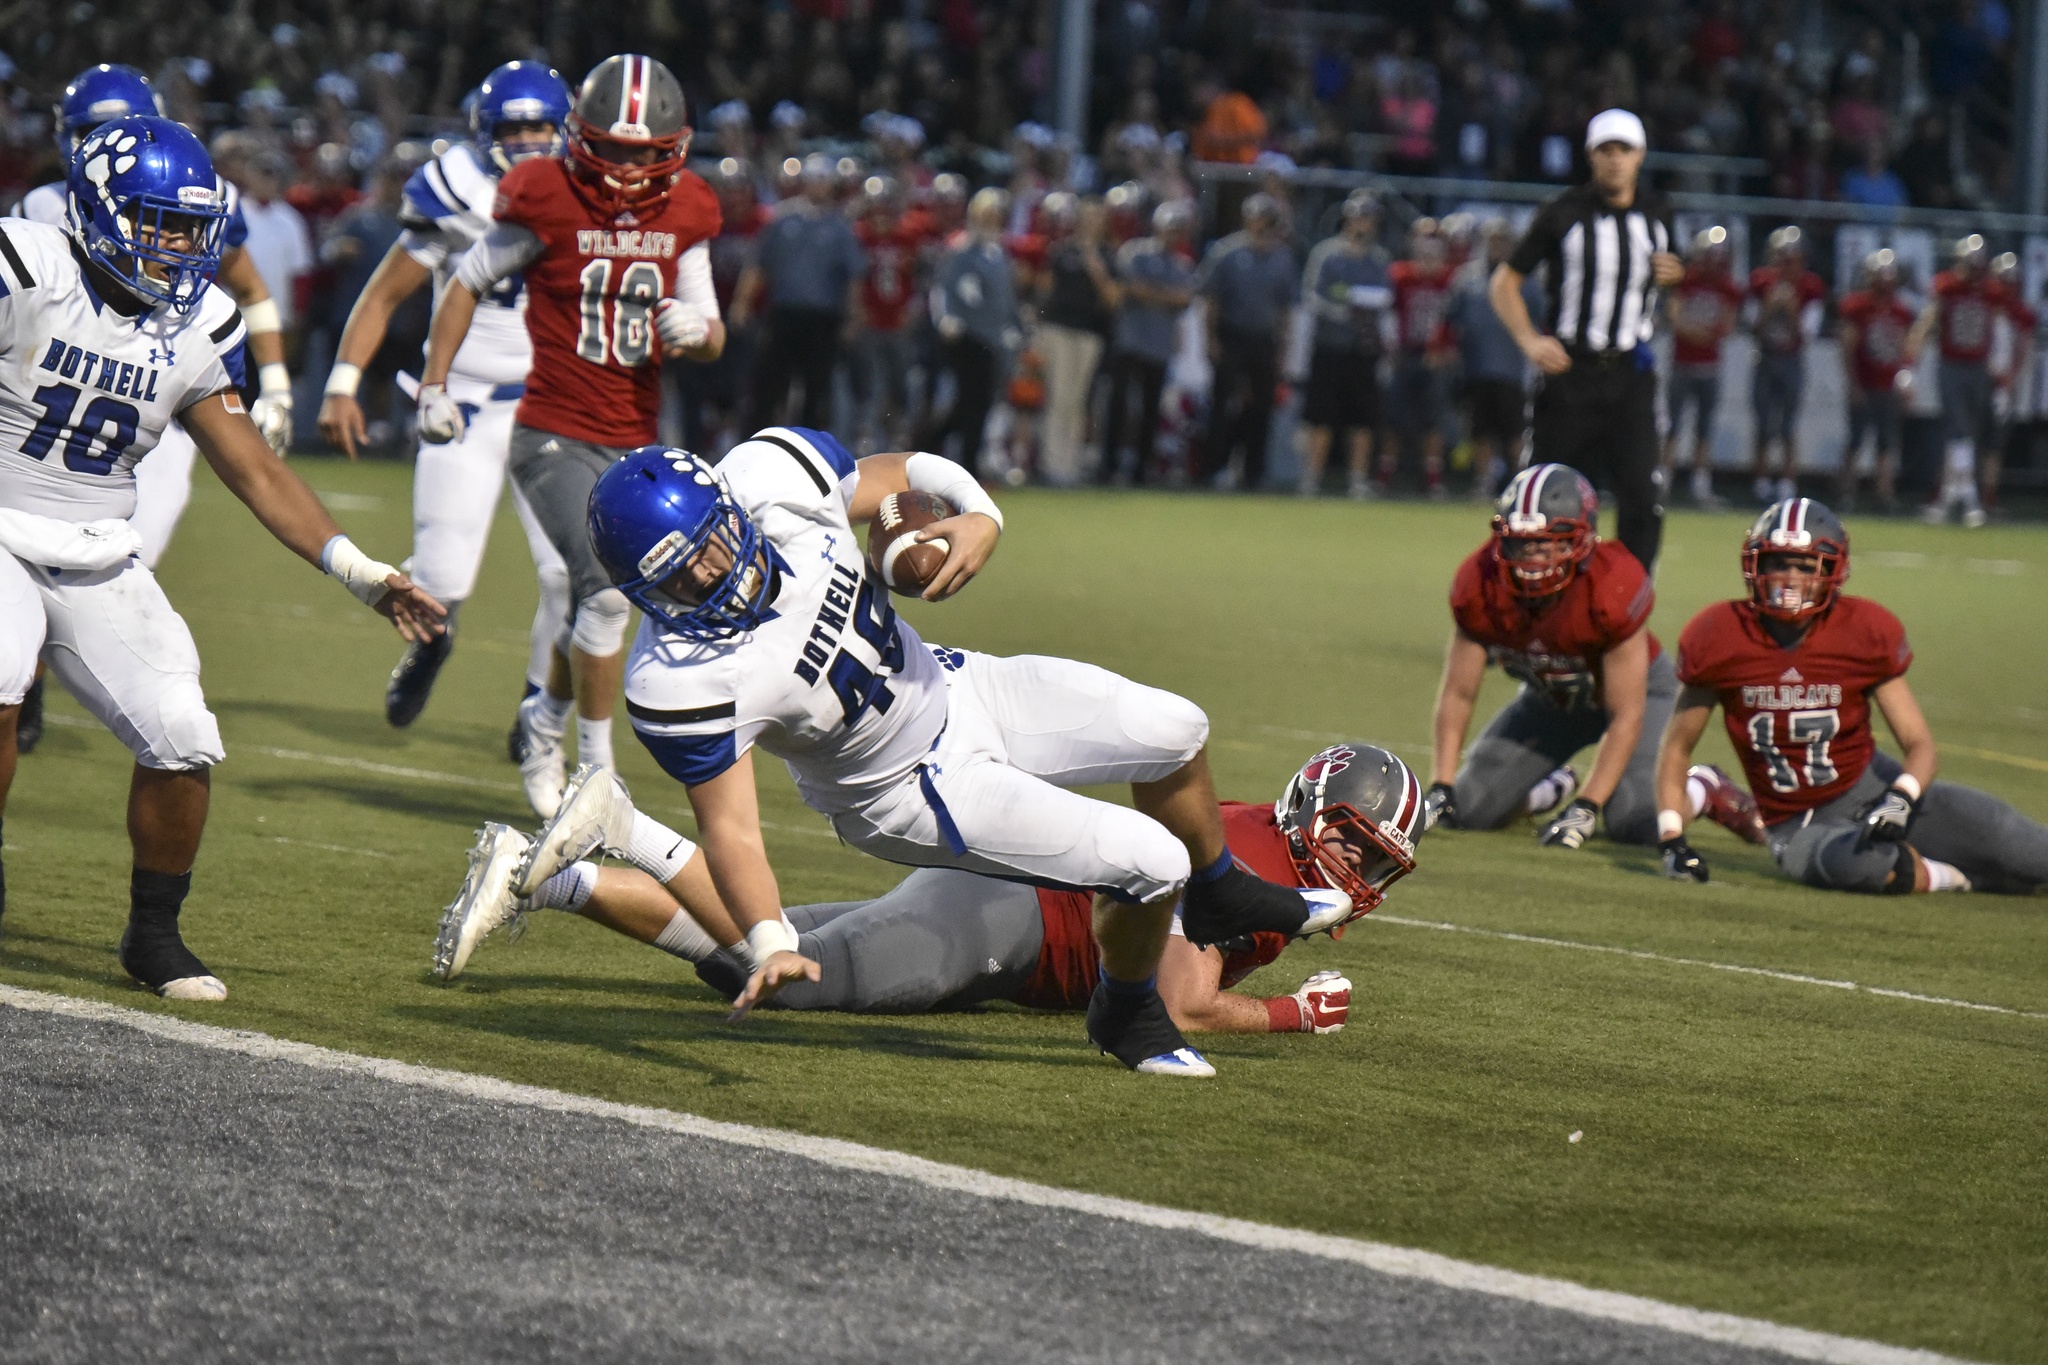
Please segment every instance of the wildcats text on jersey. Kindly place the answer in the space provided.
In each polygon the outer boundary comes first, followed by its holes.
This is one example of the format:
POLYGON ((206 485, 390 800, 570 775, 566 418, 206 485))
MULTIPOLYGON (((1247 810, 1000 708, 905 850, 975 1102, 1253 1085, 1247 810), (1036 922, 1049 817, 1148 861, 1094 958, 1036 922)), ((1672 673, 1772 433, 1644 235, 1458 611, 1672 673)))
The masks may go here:
POLYGON ((678 239, 675 233, 656 231, 593 229, 577 229, 577 246, 580 254, 599 257, 674 258, 678 252, 678 239))
MULTIPOLYGON (((160 372, 154 367, 125 362, 59 338, 53 338, 38 368, 113 395, 145 402, 155 402, 160 372)), ((163 359, 167 364, 175 357, 166 350, 163 359)))
POLYGON ((1794 710, 1838 706, 1842 705, 1843 689, 1839 684, 1780 684, 1773 685, 1743 685, 1742 690, 1743 704, 1746 708, 1768 710, 1794 710))

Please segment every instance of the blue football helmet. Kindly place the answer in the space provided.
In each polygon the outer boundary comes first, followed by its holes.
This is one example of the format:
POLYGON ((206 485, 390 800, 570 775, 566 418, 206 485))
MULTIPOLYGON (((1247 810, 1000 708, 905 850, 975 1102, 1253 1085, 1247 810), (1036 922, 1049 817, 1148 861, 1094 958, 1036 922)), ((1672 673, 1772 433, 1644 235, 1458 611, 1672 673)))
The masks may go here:
POLYGON ((783 565, 750 516, 737 504, 719 473, 700 457, 680 449, 653 445, 639 448, 608 468, 597 481, 589 502, 588 527, 594 551, 619 591, 650 617, 684 639, 701 642, 722 641, 750 631, 775 615, 769 608, 775 571, 783 565), (723 547, 731 565, 717 581, 702 590, 679 576, 695 558, 715 546, 723 547))
POLYGON ((467 105, 476 150, 502 174, 516 162, 534 156, 560 156, 565 145, 563 129, 575 97, 560 74, 540 63, 514 60, 501 65, 488 74, 467 105), (504 124, 545 122, 555 128, 554 138, 546 149, 510 154, 497 139, 497 129, 504 124))
POLYGON ((112 119, 138 114, 162 115, 162 103, 141 71, 126 65, 99 64, 79 74, 68 84, 54 113, 60 147, 68 161, 89 133, 112 119))
POLYGON ((134 115, 111 120, 88 134, 73 158, 67 182, 71 232, 90 259, 120 279, 134 295, 145 302, 167 304, 182 314, 196 306, 219 267, 228 215, 224 196, 208 153, 195 135, 175 121, 152 115, 134 115), (170 237, 184 237, 182 248, 163 244, 170 237))

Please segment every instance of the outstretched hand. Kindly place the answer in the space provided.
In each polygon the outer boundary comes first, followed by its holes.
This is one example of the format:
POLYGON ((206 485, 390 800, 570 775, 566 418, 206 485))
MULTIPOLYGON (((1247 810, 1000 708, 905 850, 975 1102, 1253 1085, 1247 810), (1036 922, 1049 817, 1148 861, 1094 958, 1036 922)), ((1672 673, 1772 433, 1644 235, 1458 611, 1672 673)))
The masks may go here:
POLYGON ((820 979, 821 968, 818 963, 795 952, 785 950, 772 953, 753 974, 728 1016, 728 1023, 740 1020, 756 1006, 769 998, 784 985, 800 980, 815 982, 820 979))
POLYGON ((956 594, 975 576, 991 557, 1001 534, 1000 528, 992 518, 980 512, 969 512, 936 522, 918 532, 915 538, 919 543, 942 539, 948 542, 947 557, 921 596, 926 601, 939 601, 956 594))
POLYGON ((443 633, 446 628, 447 608, 401 573, 393 572, 384 580, 388 591, 373 607, 375 611, 391 620, 400 635, 409 642, 424 642, 443 633))

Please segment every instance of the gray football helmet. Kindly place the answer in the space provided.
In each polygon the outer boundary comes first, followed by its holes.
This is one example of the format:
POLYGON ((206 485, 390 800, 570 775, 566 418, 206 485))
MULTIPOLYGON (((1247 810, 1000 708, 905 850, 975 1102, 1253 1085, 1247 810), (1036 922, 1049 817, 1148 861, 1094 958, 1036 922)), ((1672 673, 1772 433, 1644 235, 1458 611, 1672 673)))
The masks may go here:
POLYGON ((567 121, 571 165, 578 183, 601 207, 616 213, 653 211, 665 201, 683 169, 691 133, 683 91, 668 67, 648 56, 623 53, 604 60, 586 76, 567 121), (626 160, 651 147, 656 155, 648 161, 626 160))
POLYGON ((1389 886, 1415 868, 1415 844, 1425 829, 1423 788, 1405 762, 1386 750, 1361 740, 1336 744, 1314 755, 1292 778, 1273 809, 1293 862, 1304 884, 1326 886, 1350 897, 1353 909, 1345 924, 1366 914, 1383 902, 1389 886))

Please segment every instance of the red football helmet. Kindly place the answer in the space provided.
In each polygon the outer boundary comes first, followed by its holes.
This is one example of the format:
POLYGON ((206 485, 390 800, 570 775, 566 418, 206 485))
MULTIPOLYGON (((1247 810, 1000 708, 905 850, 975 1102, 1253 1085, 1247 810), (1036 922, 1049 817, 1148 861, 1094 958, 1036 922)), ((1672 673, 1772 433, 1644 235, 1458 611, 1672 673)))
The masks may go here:
POLYGON ((1564 589, 1597 545, 1598 497, 1590 483, 1574 469, 1555 463, 1530 466, 1514 477, 1500 496, 1492 526, 1498 570, 1507 588, 1517 596, 1534 599, 1548 597, 1564 589), (1546 544, 1556 547, 1541 563, 1525 564, 1519 557, 1530 544, 1546 544))
POLYGON ((1783 500, 1768 508, 1751 527, 1743 543, 1741 568, 1751 601, 1761 614, 1780 620, 1794 620, 1820 612, 1830 605, 1849 575, 1849 536, 1839 518, 1821 503, 1804 497, 1783 500), (1815 555, 1819 562, 1816 580, 1810 592, 1800 585, 1772 584, 1762 559, 1773 554, 1815 555))
POLYGON ((1291 779, 1275 807, 1275 817, 1303 885, 1323 885, 1348 895, 1353 907, 1347 923, 1369 913, 1382 903, 1390 886, 1415 868, 1414 845, 1425 830, 1423 788, 1403 761, 1384 749, 1361 741, 1337 744, 1316 754, 1291 779))
POLYGON ((577 186, 601 208, 614 214, 646 214, 661 208, 683 169, 692 129, 688 126, 684 94, 674 76, 662 63, 644 55, 624 54, 608 58, 587 74, 567 122, 570 162, 577 186), (654 154, 642 160, 647 148, 654 154))

